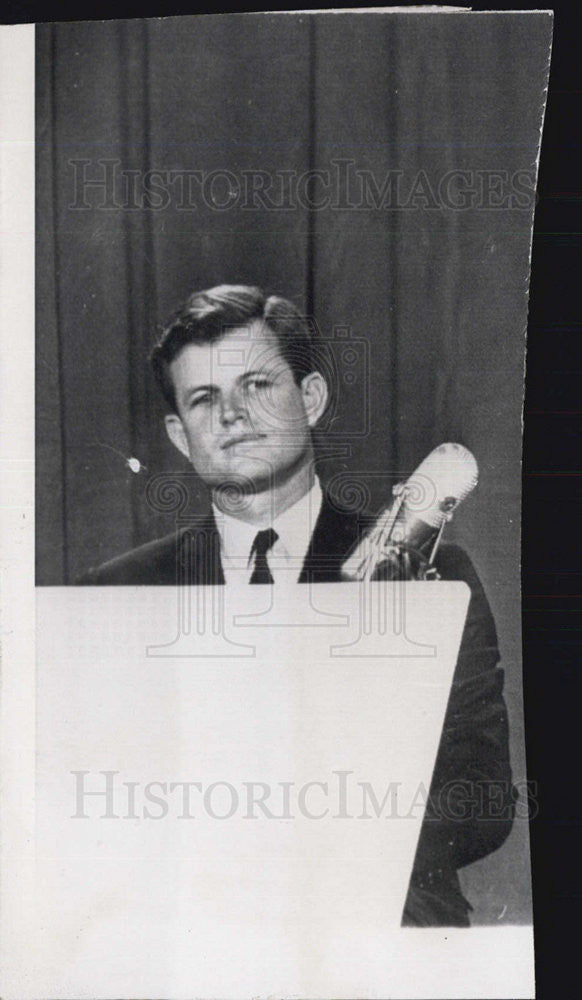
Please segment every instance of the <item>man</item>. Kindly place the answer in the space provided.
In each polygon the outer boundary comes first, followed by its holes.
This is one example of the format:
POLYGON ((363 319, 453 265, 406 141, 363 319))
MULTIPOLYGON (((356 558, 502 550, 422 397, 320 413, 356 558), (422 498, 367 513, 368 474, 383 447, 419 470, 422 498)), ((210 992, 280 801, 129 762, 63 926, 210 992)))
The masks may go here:
MULTIPOLYGON (((294 305, 280 297, 266 297, 258 288, 223 285, 191 296, 163 334, 152 355, 153 371, 170 409, 165 419, 169 439, 188 458, 211 492, 212 514, 194 527, 145 545, 90 572, 82 582, 92 584, 221 584, 235 582, 273 584, 290 577, 300 583, 341 581, 343 564, 359 538, 361 519, 357 512, 342 511, 324 492, 315 473, 312 434, 328 403, 328 387, 318 365, 312 333, 294 305)), ((457 869, 496 850, 509 834, 513 816, 513 792, 509 762, 507 722, 495 626, 483 588, 466 554, 456 546, 441 546, 436 567, 444 580, 464 580, 471 588, 471 599, 403 918, 405 926, 469 926, 469 905, 460 891, 457 869)))

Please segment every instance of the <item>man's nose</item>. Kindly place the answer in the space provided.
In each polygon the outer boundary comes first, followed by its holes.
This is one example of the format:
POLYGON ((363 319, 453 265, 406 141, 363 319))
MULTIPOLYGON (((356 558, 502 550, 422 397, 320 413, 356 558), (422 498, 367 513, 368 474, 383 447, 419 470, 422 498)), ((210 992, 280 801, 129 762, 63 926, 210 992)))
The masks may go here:
POLYGON ((237 419, 241 419, 245 414, 242 395, 238 391, 234 390, 229 393, 222 395, 220 409, 220 420, 223 425, 228 425, 234 423, 237 419))

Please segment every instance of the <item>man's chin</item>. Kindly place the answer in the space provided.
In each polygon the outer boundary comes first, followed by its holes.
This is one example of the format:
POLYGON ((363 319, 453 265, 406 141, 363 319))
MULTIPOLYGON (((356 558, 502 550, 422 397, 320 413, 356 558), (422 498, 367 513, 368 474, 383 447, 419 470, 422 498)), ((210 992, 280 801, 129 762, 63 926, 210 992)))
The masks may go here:
POLYGON ((290 461, 281 462, 281 455, 271 454, 271 462, 267 457, 254 454, 239 454, 231 453, 227 464, 220 468, 213 470, 211 475, 202 476, 208 487, 214 492, 219 492, 227 491, 250 495, 271 491, 283 483, 296 472, 299 463, 290 461))
POLYGON ((229 480, 243 484, 247 483, 249 488, 255 491, 259 490, 270 489, 276 480, 278 471, 276 465, 262 457, 243 454, 237 455, 233 454, 227 468, 224 471, 222 481, 229 480))
POLYGON ((236 492, 247 495, 252 495, 273 489, 275 481, 275 470, 263 462, 255 462, 247 461, 238 463, 236 467, 232 467, 219 476, 213 477, 211 481, 207 479, 207 485, 215 492, 236 492))

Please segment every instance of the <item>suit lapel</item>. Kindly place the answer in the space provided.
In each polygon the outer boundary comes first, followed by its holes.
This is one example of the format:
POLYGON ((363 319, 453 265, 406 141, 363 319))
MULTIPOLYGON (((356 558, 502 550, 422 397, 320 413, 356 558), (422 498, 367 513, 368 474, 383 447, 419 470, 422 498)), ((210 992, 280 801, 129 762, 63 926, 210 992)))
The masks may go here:
POLYGON ((321 510, 314 529, 306 557, 299 578, 298 583, 319 582, 338 582, 342 580, 341 569, 350 551, 358 540, 359 528, 359 519, 356 513, 343 511, 333 504, 328 495, 324 494, 321 510))

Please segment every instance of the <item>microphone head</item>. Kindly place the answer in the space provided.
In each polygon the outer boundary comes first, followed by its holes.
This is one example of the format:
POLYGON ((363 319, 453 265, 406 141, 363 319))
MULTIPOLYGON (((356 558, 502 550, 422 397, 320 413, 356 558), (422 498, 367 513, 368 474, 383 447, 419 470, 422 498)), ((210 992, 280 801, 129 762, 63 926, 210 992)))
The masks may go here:
POLYGON ((395 487, 394 492, 397 498, 390 508, 384 509, 372 529, 359 543, 343 565, 343 576, 348 579, 376 579, 375 574, 387 560, 390 565, 387 579, 409 579, 403 560, 411 554, 410 549, 421 554, 426 546, 434 543, 437 532, 478 483, 478 469, 476 460, 470 451, 460 444, 447 443, 439 446, 430 453, 406 482, 395 487))
POLYGON ((440 528, 443 520, 447 519, 476 486, 478 481, 478 466, 472 453, 462 445, 455 443, 444 443, 433 450, 423 461, 405 484, 406 496, 403 504, 409 517, 418 518, 434 529, 440 528))

